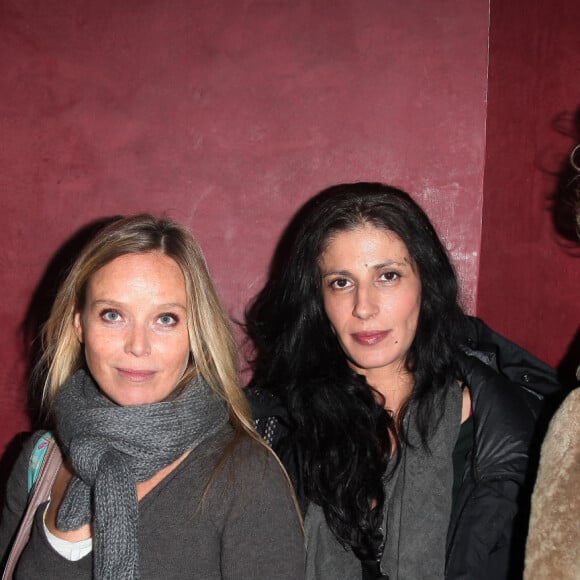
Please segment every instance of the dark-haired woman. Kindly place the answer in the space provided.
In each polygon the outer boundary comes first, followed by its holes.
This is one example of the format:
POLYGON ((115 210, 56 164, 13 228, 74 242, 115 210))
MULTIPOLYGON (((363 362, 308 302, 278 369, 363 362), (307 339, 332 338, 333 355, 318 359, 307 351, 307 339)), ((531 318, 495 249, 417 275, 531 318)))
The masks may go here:
POLYGON ((546 394, 557 388, 552 370, 524 352, 536 375, 523 390, 498 371, 491 354, 475 351, 479 334, 493 334, 478 322, 465 316, 459 305, 456 277, 448 256, 429 219, 407 193, 382 184, 360 183, 335 186, 313 198, 297 215, 282 245, 269 282, 247 312, 247 330, 257 350, 249 396, 259 430, 275 449, 291 474, 305 515, 307 542, 307 578, 319 580, 482 578, 505 579, 519 566, 512 541, 520 491, 526 479, 530 443, 541 394, 527 394, 536 386, 546 394))

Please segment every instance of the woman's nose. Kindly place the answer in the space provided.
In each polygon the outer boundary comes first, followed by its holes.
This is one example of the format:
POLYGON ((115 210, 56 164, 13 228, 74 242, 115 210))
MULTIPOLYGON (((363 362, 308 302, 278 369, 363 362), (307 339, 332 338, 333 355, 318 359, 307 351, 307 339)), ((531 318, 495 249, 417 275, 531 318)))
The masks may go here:
POLYGON ((355 302, 353 310, 353 315, 358 318, 365 320, 370 318, 379 312, 378 304, 373 288, 359 287, 356 292, 355 298, 355 302))
POLYGON ((135 356, 144 356, 150 354, 151 348, 150 349, 149 332, 145 325, 135 324, 129 329, 125 345, 125 350, 128 354, 132 354, 135 356))

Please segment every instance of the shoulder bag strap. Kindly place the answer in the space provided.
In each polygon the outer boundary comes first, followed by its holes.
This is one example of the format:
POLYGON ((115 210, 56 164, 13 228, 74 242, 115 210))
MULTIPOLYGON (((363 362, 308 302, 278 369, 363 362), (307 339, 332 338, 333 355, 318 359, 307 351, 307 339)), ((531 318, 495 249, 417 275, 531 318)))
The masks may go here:
POLYGON ((12 580, 13 572, 22 552, 30 537, 31 529, 34 516, 39 505, 48 499, 51 490, 57 474, 62 464, 62 455, 53 437, 49 443, 41 470, 28 503, 27 507, 11 549, 2 578, 2 580, 12 580))
POLYGON ((30 457, 28 473, 28 490, 29 498, 37 480, 44 462, 45 456, 51 440, 55 436, 49 431, 45 431, 41 436, 36 443, 30 457))

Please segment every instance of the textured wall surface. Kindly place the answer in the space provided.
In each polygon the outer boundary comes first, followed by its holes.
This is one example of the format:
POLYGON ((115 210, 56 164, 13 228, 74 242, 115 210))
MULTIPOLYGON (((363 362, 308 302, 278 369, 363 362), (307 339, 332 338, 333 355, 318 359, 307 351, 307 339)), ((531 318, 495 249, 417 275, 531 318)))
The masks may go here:
POLYGON ((477 313, 497 329, 553 365, 558 365, 567 357, 571 367, 580 364, 580 250, 578 242, 571 244, 559 230, 572 234, 569 223, 564 229, 552 210, 552 201, 559 182, 567 182, 572 175, 563 169, 568 165, 568 156, 575 143, 580 142, 580 63, 579 6, 577 0, 555 0, 549 3, 536 0, 524 3, 491 0, 490 64, 482 244, 478 291, 477 313))
POLYGON ((93 221, 110 215, 149 211, 165 214, 191 227, 201 242, 217 284, 230 313, 237 317, 263 284, 271 254, 286 223, 303 201, 326 186, 343 181, 382 180, 410 190, 429 212, 450 249, 463 283, 467 309, 475 308, 480 239, 484 157, 488 22, 488 0, 395 1, 389 0, 196 1, 126 0, 77 1, 55 0, 4 0, 0 5, 0 188, 1 306, 3 324, 0 331, 0 451, 16 432, 28 427, 25 405, 26 354, 23 350, 22 327, 31 334, 50 302, 49 289, 66 258, 74 252, 79 231, 93 221))

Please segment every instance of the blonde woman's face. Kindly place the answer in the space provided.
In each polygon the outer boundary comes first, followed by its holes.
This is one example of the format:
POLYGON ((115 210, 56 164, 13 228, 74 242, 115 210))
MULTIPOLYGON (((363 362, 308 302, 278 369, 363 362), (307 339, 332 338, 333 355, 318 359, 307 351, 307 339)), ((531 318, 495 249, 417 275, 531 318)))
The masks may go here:
POLYGON ((187 299, 185 283, 181 269, 174 260, 161 253, 130 254, 119 257, 98 270, 90 279, 87 288, 85 306, 82 312, 77 312, 74 319, 75 332, 83 347, 88 368, 103 394, 116 403, 123 406, 160 402, 171 395, 187 368, 190 348, 187 324, 187 299))

